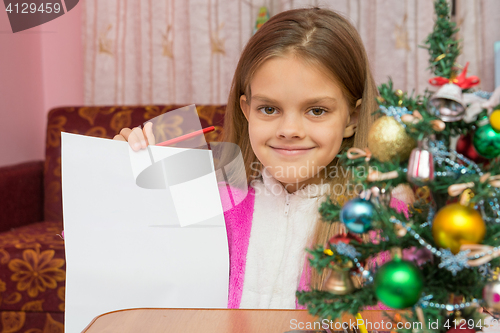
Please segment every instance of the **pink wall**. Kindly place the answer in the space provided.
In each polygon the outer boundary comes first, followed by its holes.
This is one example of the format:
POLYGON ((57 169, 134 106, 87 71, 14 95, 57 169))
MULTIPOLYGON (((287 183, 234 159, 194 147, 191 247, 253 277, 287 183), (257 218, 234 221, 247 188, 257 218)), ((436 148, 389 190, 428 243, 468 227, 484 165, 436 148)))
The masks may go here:
POLYGON ((45 136, 46 130, 46 117, 49 110, 54 107, 66 105, 83 105, 83 54, 81 38, 81 4, 77 5, 74 9, 58 18, 41 26, 13 34, 3 4, 0 5, 0 166, 8 165, 27 161, 44 159, 45 136))

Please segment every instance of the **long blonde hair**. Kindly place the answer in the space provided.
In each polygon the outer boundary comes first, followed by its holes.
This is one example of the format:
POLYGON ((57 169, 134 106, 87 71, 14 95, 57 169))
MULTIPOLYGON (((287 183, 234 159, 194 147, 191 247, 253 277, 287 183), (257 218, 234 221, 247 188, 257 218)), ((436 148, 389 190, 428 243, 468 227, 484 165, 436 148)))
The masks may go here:
MULTIPOLYGON (((320 66, 326 70, 340 87, 349 106, 353 110, 358 99, 362 99, 357 129, 354 136, 344 139, 339 151, 352 147, 366 148, 368 131, 374 119, 371 113, 378 108, 376 101, 377 89, 370 70, 367 55, 358 32, 344 17, 328 9, 314 8, 304 8, 282 12, 272 17, 250 38, 241 55, 233 79, 225 115, 223 141, 237 144, 240 148, 243 156, 248 183, 258 175, 261 169, 253 167, 260 164, 251 147, 248 129, 248 123, 241 109, 240 96, 245 94, 248 101, 251 97, 250 81, 261 64, 270 58, 292 53, 303 60, 320 66)), ((337 233, 338 223, 331 224, 318 221, 310 245, 324 244, 337 233)), ((344 191, 350 175, 339 172, 335 178, 330 178, 331 185, 341 184, 344 191)), ((320 275, 313 269, 310 282, 313 288, 319 288, 323 283, 326 272, 320 275)), ((335 202, 345 195, 331 190, 330 198, 335 202)), ((336 157, 327 167, 327 171, 334 167, 341 167, 336 157)))

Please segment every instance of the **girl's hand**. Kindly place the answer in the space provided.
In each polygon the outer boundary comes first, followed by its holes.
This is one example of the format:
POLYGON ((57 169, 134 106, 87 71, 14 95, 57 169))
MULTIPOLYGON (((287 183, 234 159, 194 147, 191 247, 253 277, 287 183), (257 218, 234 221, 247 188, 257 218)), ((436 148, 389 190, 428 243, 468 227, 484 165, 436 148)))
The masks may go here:
POLYGON ((488 113, 491 113, 496 106, 500 104, 500 86, 498 87, 497 87, 488 101, 484 102, 481 106, 482 108, 486 108, 488 111, 488 113))
POLYGON ((141 149, 146 149, 148 145, 155 145, 155 138, 152 129, 152 124, 153 123, 149 122, 145 124, 143 129, 136 127, 132 129, 126 128, 121 129, 119 134, 115 135, 114 140, 128 141, 129 144, 134 151, 137 151, 141 149))

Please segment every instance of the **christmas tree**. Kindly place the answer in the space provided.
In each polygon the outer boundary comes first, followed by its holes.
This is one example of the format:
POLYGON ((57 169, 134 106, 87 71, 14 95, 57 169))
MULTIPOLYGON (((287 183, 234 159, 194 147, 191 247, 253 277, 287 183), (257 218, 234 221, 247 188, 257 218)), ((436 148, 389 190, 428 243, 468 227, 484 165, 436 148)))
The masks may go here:
MULTIPOLYGON (((319 207, 324 223, 342 223, 346 231, 334 237, 326 244, 319 244, 309 250, 311 266, 319 272, 329 272, 322 288, 296 292, 299 303, 307 306, 310 314, 329 320, 340 319, 343 313, 358 314, 366 306, 382 305, 389 309, 401 311, 395 317, 384 311, 390 324, 377 330, 404 333, 473 332, 483 330, 486 314, 496 315, 500 310, 500 282, 498 278, 500 263, 500 162, 500 104, 491 114, 485 109, 470 115, 470 107, 464 103, 464 94, 480 82, 476 76, 467 76, 467 65, 461 68, 455 61, 460 51, 459 43, 454 38, 458 30, 450 17, 450 8, 446 0, 435 0, 436 19, 434 29, 425 42, 430 55, 430 68, 436 77, 428 81, 438 88, 435 93, 428 91, 423 95, 415 95, 394 89, 392 81, 379 87, 379 117, 370 129, 367 150, 352 148, 339 155, 342 166, 351 170, 354 181, 364 188, 359 197, 343 202, 334 202, 329 198, 319 207), (396 327, 402 318, 412 327, 396 327), (374 258, 381 258, 382 253, 386 258, 384 263, 374 263, 374 258), (360 236, 369 233, 370 241, 363 242, 360 236)), ((487 98, 489 93, 476 90, 475 95, 487 98)), ((496 327, 500 333, 500 323, 496 327)))

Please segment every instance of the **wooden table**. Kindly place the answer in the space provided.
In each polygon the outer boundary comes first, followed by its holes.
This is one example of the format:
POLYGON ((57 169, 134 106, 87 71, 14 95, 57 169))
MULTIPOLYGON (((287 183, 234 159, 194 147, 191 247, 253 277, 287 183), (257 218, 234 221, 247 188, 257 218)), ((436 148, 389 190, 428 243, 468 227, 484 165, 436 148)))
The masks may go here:
MULTIPOLYGON (((318 319, 312 316, 305 310, 260 310, 232 309, 164 309, 143 308, 137 309, 121 310, 103 314, 97 317, 82 331, 88 333, 101 332, 99 333, 174 332, 231 333, 236 332, 240 333, 281 332, 295 331, 300 332, 323 332, 320 322, 314 326, 318 319)), ((361 311, 362 319, 368 322, 381 322, 383 316, 382 311, 361 311)), ((348 324, 350 319, 355 322, 354 316, 347 315, 341 319, 348 324)), ((343 332, 339 322, 337 328, 333 326, 332 332, 343 332)), ((381 332, 390 330, 377 330, 381 332)), ((393 311, 387 311, 393 315, 393 311)), ((384 322, 388 321, 384 317, 384 322)))

